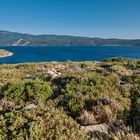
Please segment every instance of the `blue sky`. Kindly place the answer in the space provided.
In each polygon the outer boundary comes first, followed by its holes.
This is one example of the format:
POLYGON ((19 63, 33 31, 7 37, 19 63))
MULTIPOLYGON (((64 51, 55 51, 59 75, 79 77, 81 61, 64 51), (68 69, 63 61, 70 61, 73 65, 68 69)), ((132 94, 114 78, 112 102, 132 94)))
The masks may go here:
POLYGON ((16 31, 17 32, 37 34, 53 34, 74 35, 110 38, 140 38, 140 0, 0 0, 0 30, 16 31))

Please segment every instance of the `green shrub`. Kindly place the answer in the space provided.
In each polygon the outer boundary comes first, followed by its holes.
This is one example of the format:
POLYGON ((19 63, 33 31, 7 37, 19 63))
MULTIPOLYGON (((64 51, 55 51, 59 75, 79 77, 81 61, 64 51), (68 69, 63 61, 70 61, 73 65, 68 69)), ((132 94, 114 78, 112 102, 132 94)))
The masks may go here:
POLYGON ((131 102, 131 110, 130 110, 128 118, 128 123, 127 121, 128 125, 129 125, 131 126, 134 132, 140 133, 140 128, 139 130, 140 126, 139 128, 140 124, 140 79, 138 79, 135 77, 133 77, 133 86, 131 90, 131 96, 130 94, 131 102))
POLYGON ((106 62, 124 62, 129 59, 122 57, 116 57, 114 58, 109 58, 103 61, 106 62))
POLYGON ((2 92, 1 97, 2 99, 2 97, 10 101, 14 101, 16 105, 20 106, 24 106, 25 105, 29 102, 36 101, 34 102, 44 101, 48 99, 52 94, 52 90, 50 86, 45 82, 41 81, 36 81, 37 80, 33 81, 30 81, 26 83, 9 83, 2 88, 2 92))
MULTIPOLYGON (((56 63, 23 64, 15 65, 1 65, 0 68, 0 133, 0 139, 21 139, 72 139, 85 139, 81 134, 80 128, 75 121, 76 121, 82 125, 91 125, 97 123, 106 123, 110 126, 115 126, 115 129, 121 130, 121 124, 123 123, 127 126, 131 127, 134 133, 140 133, 140 92, 140 60, 135 60, 123 58, 113 58, 107 60, 104 62, 80 62, 56 63), (49 68, 55 68, 61 72, 62 76, 54 79, 46 78, 48 76, 47 72, 49 68), (33 103, 38 107, 32 110, 24 112, 19 111, 24 107, 33 103), (38 80, 30 80, 27 75, 31 75, 31 79, 40 79, 38 80), (49 82, 49 83, 42 81, 42 79, 49 82), (48 107, 53 108, 51 111, 48 107), (44 105, 40 105, 41 102, 44 105)), ((98 133, 97 136, 103 138, 98 133)))
POLYGON ((0 117, 0 135, 2 140, 9 139, 20 139, 33 140, 31 139, 40 140, 38 139, 45 140, 86 140, 86 134, 80 130, 80 126, 72 119, 53 108, 51 109, 48 108, 43 105, 38 105, 38 108, 26 112, 6 113, 4 117, 1 114, 0 117))
POLYGON ((71 74, 71 78, 66 82, 65 86, 63 86, 62 91, 62 95, 60 99, 58 98, 59 103, 58 104, 59 106, 63 106, 68 115, 72 116, 73 118, 77 120, 85 111, 90 111, 95 117, 100 122, 109 122, 113 123, 113 121, 117 121, 114 118, 121 118, 122 120, 121 116, 125 110, 129 110, 129 107, 130 103, 128 97, 129 99, 129 91, 128 91, 120 85, 120 80, 116 74, 111 74, 108 72, 97 73, 95 72, 91 72, 85 71, 87 72, 79 72, 71 74), (109 109, 108 110, 106 114, 107 118, 105 121, 105 119, 101 121, 101 118, 105 118, 105 111, 104 113, 101 111, 105 110, 109 109), (112 119, 108 120, 109 119, 108 114, 109 111, 112 116, 117 116, 112 119))

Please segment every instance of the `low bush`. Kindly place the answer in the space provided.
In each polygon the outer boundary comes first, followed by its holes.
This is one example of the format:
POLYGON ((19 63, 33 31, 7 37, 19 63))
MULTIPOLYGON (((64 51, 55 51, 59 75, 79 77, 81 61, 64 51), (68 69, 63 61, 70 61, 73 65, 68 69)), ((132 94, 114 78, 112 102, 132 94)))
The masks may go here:
POLYGON ((80 127, 75 121, 64 114, 62 114, 54 108, 50 109, 47 107, 43 105, 37 105, 39 106, 35 109, 31 110, 27 112, 16 112, 6 113, 5 116, 1 115, 0 116, 0 138, 1 140, 12 139, 18 139, 23 140, 21 139, 30 140, 34 139, 49 140, 86 140, 87 138, 85 133, 84 132, 80 130, 80 127))
POLYGON ((33 102, 38 103, 40 101, 44 101, 50 98, 52 94, 52 90, 50 86, 45 82, 41 81, 39 81, 33 80, 35 81, 31 81, 24 83, 9 83, 5 85, 2 89, 1 98, 3 98, 9 101, 13 101, 18 107, 22 107, 26 105, 28 103, 33 102))

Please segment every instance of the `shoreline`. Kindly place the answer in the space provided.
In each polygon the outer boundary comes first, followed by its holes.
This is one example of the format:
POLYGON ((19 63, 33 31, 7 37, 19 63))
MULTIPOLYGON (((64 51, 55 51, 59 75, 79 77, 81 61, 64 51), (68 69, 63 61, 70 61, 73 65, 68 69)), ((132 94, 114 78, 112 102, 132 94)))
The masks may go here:
POLYGON ((78 47, 82 46, 85 47, 89 46, 94 47, 100 47, 113 46, 119 46, 117 47, 122 46, 127 46, 125 47, 130 46, 138 46, 139 48, 140 45, 131 45, 133 44, 126 45, 112 44, 106 44, 102 45, 0 45, 0 47, 34 47, 39 46, 37 47, 42 46, 46 47, 50 46, 61 47, 65 47, 70 46, 68 47, 78 46, 76 47, 80 46, 78 47))
POLYGON ((3 49, 0 49, 0 58, 2 58, 9 57, 13 55, 13 53, 3 49))

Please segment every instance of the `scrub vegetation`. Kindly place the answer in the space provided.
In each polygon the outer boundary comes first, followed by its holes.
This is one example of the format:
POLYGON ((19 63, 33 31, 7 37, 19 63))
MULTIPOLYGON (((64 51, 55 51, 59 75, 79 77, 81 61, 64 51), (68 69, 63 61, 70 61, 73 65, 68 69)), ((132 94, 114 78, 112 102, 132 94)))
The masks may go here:
POLYGON ((101 139, 106 140, 127 140, 131 139, 138 140, 140 139, 140 60, 134 60, 123 58, 111 58, 100 62, 71 62, 59 63, 55 62, 49 63, 35 63, 27 64, 5 65, 0 65, 0 139, 4 140, 8 139, 9 140, 15 139, 22 140, 87 140, 101 139), (56 69, 54 70, 60 74, 54 76, 49 73, 50 69, 56 69))

